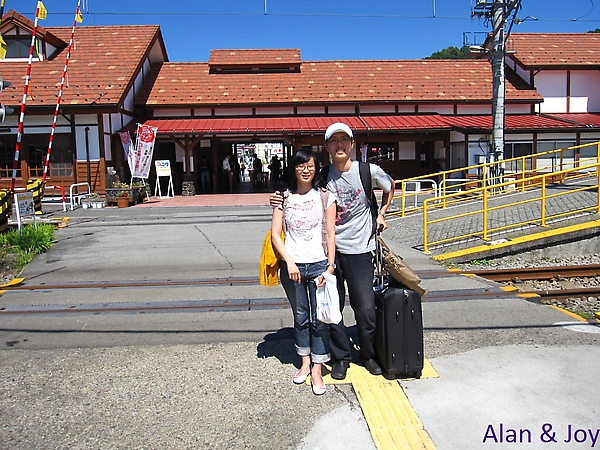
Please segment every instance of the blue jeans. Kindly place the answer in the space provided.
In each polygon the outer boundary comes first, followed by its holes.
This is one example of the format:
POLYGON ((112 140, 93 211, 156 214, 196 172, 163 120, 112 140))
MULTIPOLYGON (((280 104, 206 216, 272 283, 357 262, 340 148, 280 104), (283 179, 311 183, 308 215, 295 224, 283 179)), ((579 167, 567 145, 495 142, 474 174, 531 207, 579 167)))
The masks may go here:
POLYGON ((327 269, 327 260, 315 263, 297 264, 301 277, 300 283, 290 280, 286 263, 282 260, 280 264, 280 279, 293 311, 294 319, 294 335, 296 352, 301 356, 310 355, 313 363, 323 363, 329 361, 329 325, 318 321, 316 317, 316 286, 315 279, 327 269))
POLYGON ((201 169, 200 171, 200 175, 201 187, 202 191, 208 191, 208 190, 210 186, 210 173, 209 171, 205 169, 201 169))

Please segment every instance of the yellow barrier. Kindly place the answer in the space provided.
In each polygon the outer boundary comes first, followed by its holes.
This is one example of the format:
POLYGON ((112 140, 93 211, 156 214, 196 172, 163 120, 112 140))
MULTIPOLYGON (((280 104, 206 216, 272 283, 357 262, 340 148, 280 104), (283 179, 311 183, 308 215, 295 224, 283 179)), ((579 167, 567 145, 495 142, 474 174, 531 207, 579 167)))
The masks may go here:
MULTIPOLYGON (((527 225, 535 225, 543 227, 547 227, 548 220, 569 216, 573 216, 580 213, 593 211, 598 213, 600 202, 600 185, 598 179, 598 174, 600 170, 600 162, 596 163, 528 177, 524 177, 518 182, 524 185, 538 186, 539 194, 528 198, 494 206, 489 203, 494 193, 503 192, 516 182, 512 181, 490 185, 485 175, 482 181, 483 186, 471 190, 469 196, 472 206, 472 210, 453 215, 449 215, 436 219, 429 219, 430 209, 439 209, 439 205, 465 196, 465 192, 457 192, 427 199, 423 203, 423 235, 424 239, 423 250, 428 255, 430 246, 445 244, 475 237, 488 241, 492 233, 516 228, 527 225), (548 201, 554 199, 568 195, 576 194, 586 191, 594 193, 594 204, 577 209, 571 209, 553 214, 548 214, 548 201), (471 221, 470 233, 451 236, 436 240, 430 240, 429 226, 466 217, 474 217, 471 221), (490 226, 490 214, 502 209, 531 204, 529 209, 532 215, 537 209, 538 202, 540 212, 538 217, 520 221, 514 220, 507 224, 496 226, 490 226), (586 185, 575 185, 568 189, 558 189, 548 193, 547 186, 552 185, 564 185, 565 180, 585 179, 592 181, 586 185), (480 229, 473 229, 473 224, 479 224, 478 216, 481 224, 480 229)), ((497 219, 497 223, 503 222, 497 219)))
POLYGON ((45 182, 40 179, 34 180, 28 180, 27 185, 27 191, 32 192, 35 210, 37 212, 42 212, 42 204, 41 202, 44 195, 44 190, 45 182))
POLYGON ((11 192, 6 190, 0 190, 0 234, 8 230, 8 220, 12 210, 13 196, 11 192))
MULTIPOLYGON (((528 189, 539 187, 540 179, 534 176, 545 174, 556 173, 569 169, 581 169, 588 165, 600 162, 600 141, 555 150, 469 166, 396 181, 396 195, 393 201, 400 200, 400 208, 396 211, 387 213, 389 216, 398 215, 404 216, 409 213, 423 211, 423 199, 435 197, 442 198, 439 207, 445 207, 483 194, 475 189, 483 187, 483 178, 487 179, 487 185, 503 186, 501 190, 497 189, 489 192, 490 196, 510 191, 518 191, 523 192, 528 189), (445 197, 448 192, 463 192, 463 197, 445 197), (593 156, 584 157, 581 153, 589 153, 593 156)), ((561 182, 568 178, 581 176, 581 171, 574 170, 562 175, 555 175, 553 182, 561 182)))

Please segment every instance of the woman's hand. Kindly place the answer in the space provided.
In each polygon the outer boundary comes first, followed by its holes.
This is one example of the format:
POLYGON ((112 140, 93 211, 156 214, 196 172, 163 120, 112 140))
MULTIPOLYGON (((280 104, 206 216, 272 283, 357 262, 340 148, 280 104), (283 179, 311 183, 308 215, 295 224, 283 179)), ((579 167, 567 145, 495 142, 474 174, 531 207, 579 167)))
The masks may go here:
POLYGON ((290 279, 291 280, 300 283, 301 281, 301 277, 300 272, 297 266, 294 262, 289 262, 287 263, 288 275, 290 279))
POLYGON ((321 275, 316 278, 315 283, 318 288, 322 287, 326 285, 326 281, 323 275, 321 275))

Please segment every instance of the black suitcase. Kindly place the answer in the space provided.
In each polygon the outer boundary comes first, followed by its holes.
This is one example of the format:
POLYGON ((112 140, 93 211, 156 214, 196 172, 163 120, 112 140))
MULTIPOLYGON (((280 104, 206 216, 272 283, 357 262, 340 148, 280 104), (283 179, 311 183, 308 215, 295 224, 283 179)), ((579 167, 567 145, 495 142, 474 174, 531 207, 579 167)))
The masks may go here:
POLYGON ((376 315, 375 350, 386 378, 407 377, 420 378, 424 365, 422 311, 420 294, 401 285, 385 274, 385 267, 383 267, 379 245, 376 254, 375 272, 376 278, 374 283, 376 315))
POLYGON ((376 324, 375 347, 377 355, 386 378, 405 377, 420 378, 424 366, 423 343, 423 331, 421 301, 421 297, 417 292, 401 287, 396 287, 392 285, 375 292, 376 312, 376 324))

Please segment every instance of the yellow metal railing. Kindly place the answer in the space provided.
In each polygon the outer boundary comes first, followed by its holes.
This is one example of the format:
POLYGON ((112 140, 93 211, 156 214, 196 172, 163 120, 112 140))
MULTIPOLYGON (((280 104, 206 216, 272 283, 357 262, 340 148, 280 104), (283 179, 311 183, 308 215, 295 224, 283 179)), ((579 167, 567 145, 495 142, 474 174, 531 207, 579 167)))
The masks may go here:
POLYGON ((482 186, 470 189, 471 210, 453 215, 447 215, 434 219, 430 218, 430 214, 433 209, 440 210, 439 205, 451 203, 455 200, 465 196, 465 192, 455 192, 425 199, 421 208, 423 213, 423 234, 424 240, 423 249, 424 253, 430 253, 430 247, 471 238, 480 238, 487 242, 492 234, 529 225, 546 227, 549 220, 592 211, 598 213, 600 202, 600 188, 598 177, 600 166, 600 159, 594 158, 595 162, 584 165, 578 163, 564 169, 530 176, 523 174, 518 181, 511 180, 499 183, 490 183, 485 173, 481 182, 482 186), (436 224, 453 220, 462 219, 475 216, 478 220, 471 220, 468 233, 458 234, 435 240, 430 239, 430 228, 436 224), (536 211, 536 205, 539 205, 539 216, 519 221, 512 219, 511 223, 498 226, 490 226, 490 218, 492 214, 501 210, 525 205, 531 216, 536 211), (593 199, 592 203, 577 209, 570 209, 575 202, 566 202, 568 207, 551 215, 548 211, 549 202, 558 198, 589 191, 593 199), (536 186, 537 190, 531 190, 526 198, 519 196, 516 201, 493 204, 492 200, 500 198, 495 193, 505 191, 516 184, 527 186, 536 186), (564 184, 565 179, 573 182, 567 188, 564 184), (480 223, 479 229, 473 229, 473 223, 480 223), (549 189, 549 187, 564 187, 564 189, 549 189), (583 185, 582 181, 588 183, 583 185))
POLYGON ((469 166, 396 181, 396 194, 394 204, 399 205, 399 209, 389 214, 404 216, 408 213, 422 211, 424 199, 429 199, 439 207, 444 207, 483 195, 496 195, 511 191, 524 191, 530 188, 539 187, 543 178, 536 175, 553 173, 553 182, 562 182, 569 178, 586 176, 585 167, 600 161, 600 141, 555 150, 469 166), (588 157, 581 157, 582 149, 588 149, 595 155, 588 157), (446 195, 460 191, 461 195, 446 195), (484 191, 477 189, 485 186, 489 188, 484 191))

